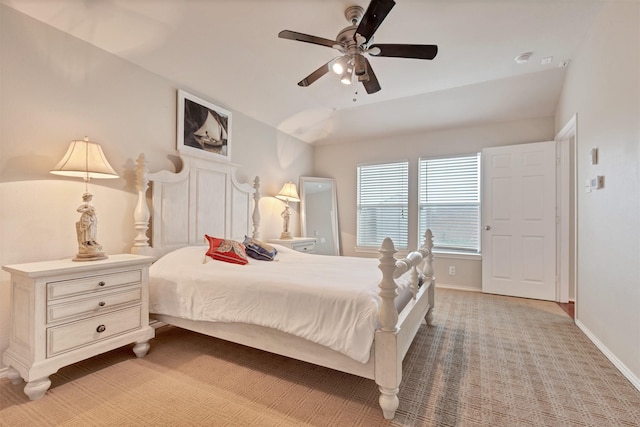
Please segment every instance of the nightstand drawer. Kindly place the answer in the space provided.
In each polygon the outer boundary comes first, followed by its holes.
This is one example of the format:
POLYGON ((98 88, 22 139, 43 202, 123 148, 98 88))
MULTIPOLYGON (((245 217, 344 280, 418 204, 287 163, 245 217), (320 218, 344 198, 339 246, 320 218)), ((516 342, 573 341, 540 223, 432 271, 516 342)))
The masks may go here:
POLYGON ((291 248, 295 250, 300 252, 313 253, 315 252, 315 242, 307 242, 305 243, 295 243, 291 245, 291 248))
POLYGON ((133 283, 140 283, 142 279, 140 270, 134 270, 102 275, 90 276, 77 279, 67 280, 47 283, 47 300, 53 300, 69 296, 102 290, 133 283))
POLYGON ((139 303, 141 302, 142 294, 142 288, 138 287, 123 292, 107 293, 109 294, 101 293, 95 297, 74 301, 48 305, 47 310, 47 323, 54 322, 80 316, 92 316, 101 312, 111 311, 116 308, 139 303))
POLYGON ((47 329, 47 357, 51 357, 64 352, 72 350, 79 347, 88 345, 141 327, 141 306, 137 306, 127 309, 93 317, 92 318, 47 329))

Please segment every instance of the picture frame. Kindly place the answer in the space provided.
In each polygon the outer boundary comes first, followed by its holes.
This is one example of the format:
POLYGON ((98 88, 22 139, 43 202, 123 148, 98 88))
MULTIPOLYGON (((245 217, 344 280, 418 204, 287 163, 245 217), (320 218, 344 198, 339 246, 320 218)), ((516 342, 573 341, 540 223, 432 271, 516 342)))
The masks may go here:
POLYGON ((182 90, 178 90, 177 125, 177 148, 179 152, 212 160, 229 162, 231 158, 231 132, 232 116, 231 112, 208 101, 182 90))

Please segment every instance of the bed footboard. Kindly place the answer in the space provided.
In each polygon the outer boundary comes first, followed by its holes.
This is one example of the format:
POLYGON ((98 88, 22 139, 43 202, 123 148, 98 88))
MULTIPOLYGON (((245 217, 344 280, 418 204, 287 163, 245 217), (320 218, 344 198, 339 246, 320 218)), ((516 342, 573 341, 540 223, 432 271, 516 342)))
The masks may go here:
POLYGON ((417 251, 409 253, 406 258, 397 261, 394 255, 396 251, 390 238, 384 240, 379 251, 381 254, 379 267, 383 275, 380 287, 381 306, 379 313, 380 328, 376 331, 375 344, 375 379, 380 391, 379 403, 386 419, 393 419, 399 405, 398 394, 402 376, 402 361, 424 318, 430 325, 434 303, 434 293, 435 281, 433 276, 432 253, 433 244, 431 230, 426 231, 424 245, 417 251), (394 301, 398 290, 394 279, 411 270, 411 289, 414 296, 399 314, 394 301))

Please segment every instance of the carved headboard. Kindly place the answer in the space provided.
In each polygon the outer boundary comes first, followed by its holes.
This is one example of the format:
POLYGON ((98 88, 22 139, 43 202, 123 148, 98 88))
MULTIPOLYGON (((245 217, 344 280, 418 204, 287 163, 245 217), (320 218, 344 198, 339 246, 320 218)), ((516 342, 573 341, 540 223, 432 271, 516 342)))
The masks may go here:
POLYGON ((242 241, 246 234, 259 239, 259 177, 255 178, 253 185, 238 182, 235 176, 237 165, 206 160, 181 154, 182 168, 178 173, 165 170, 153 173, 148 172, 144 153, 137 158, 137 180, 138 200, 134 215, 136 235, 132 253, 160 256, 183 246, 204 245, 204 234, 218 237, 242 241), (151 182, 151 213, 148 208, 146 192, 151 182), (151 244, 147 232, 150 228, 151 244))

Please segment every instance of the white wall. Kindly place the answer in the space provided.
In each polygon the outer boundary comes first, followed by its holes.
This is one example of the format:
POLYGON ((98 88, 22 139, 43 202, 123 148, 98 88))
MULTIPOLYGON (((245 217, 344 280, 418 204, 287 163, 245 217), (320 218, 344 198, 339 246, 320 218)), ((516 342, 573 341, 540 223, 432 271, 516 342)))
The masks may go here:
MULTIPOLYGON (((368 255, 356 252, 356 214, 357 178, 356 169, 358 164, 409 159, 409 212, 417 212, 417 178, 418 158, 423 157, 476 153, 487 147, 552 140, 554 136, 554 126, 553 117, 436 131, 424 133, 409 134, 375 140, 360 141, 347 144, 324 145, 315 147, 315 171, 318 176, 335 178, 337 182, 339 225, 342 250, 343 255, 358 256, 368 255)), ((479 257, 472 258, 462 256, 454 257, 438 254, 434 263, 438 284, 479 290, 481 286, 481 261, 479 257), (456 275, 451 277, 448 273, 448 266, 456 266, 456 275)), ((409 216, 409 248, 418 247, 417 228, 417 217, 409 216)), ((369 256, 378 256, 377 252, 369 256)))
POLYGON ((577 287, 576 315, 578 323, 583 329, 635 384, 640 389, 640 123, 640 4, 636 2, 607 2, 569 68, 556 117, 556 126, 558 130, 577 112, 577 216, 578 220, 577 287), (586 194, 582 188, 585 180, 602 174, 605 178, 605 188, 586 194), (599 148, 599 161, 597 165, 590 165, 589 153, 592 148, 599 148))
MULTIPOLYGON (((136 201, 134 163, 140 152, 146 153, 150 171, 176 168, 176 85, 108 53, 32 19, 0 4, 0 265, 72 257, 77 252, 74 222, 79 218, 75 210, 80 203, 84 185, 77 180, 55 176, 48 173, 63 156, 71 140, 86 137, 102 145, 105 155, 121 178, 113 180, 94 180, 90 184, 99 218, 98 239, 108 254, 129 251, 133 237, 133 210, 136 201)), ((239 181, 251 181, 256 174, 261 177, 263 198, 260 203, 262 211, 261 233, 263 238, 278 237, 282 229, 281 211, 284 203, 272 197, 286 180, 297 182, 299 175, 310 175, 313 167, 313 151, 310 146, 235 111, 232 105, 222 105, 233 113, 232 161, 241 165, 238 174, 239 181)), ((9 292, 8 274, 0 271, 0 354, 8 346, 9 292)), ((291 228, 296 234, 299 230, 298 206, 293 206, 291 228)), ((215 96, 191 92, 216 104, 215 96)))

